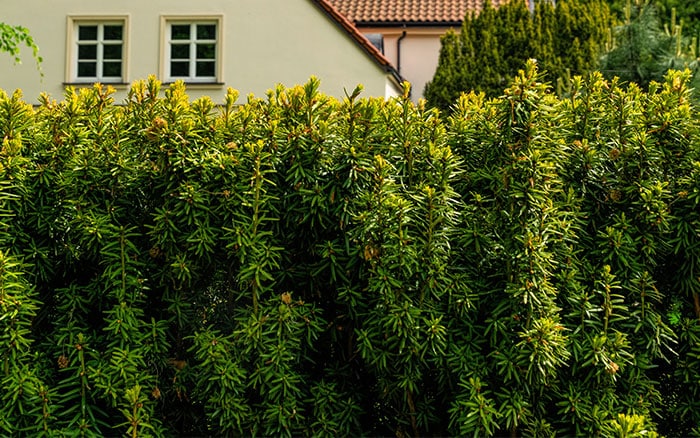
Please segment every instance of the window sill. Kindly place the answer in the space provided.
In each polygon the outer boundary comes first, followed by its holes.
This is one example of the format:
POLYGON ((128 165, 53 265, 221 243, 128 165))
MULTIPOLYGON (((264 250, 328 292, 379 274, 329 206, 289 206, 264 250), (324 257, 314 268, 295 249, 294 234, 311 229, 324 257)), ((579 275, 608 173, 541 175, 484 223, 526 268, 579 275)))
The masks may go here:
POLYGON ((75 87, 92 87, 98 83, 104 86, 111 86, 117 88, 125 88, 130 86, 130 83, 120 82, 111 82, 96 81, 92 82, 63 82, 63 86, 66 87, 70 86, 75 87))
MULTIPOLYGON (((118 89, 125 89, 131 86, 131 83, 121 82, 104 82, 97 81, 93 82, 62 82, 63 87, 90 88, 98 83, 104 86, 111 86, 118 89)), ((220 89, 227 85, 223 82, 190 82, 184 81, 185 86, 189 89, 220 89)), ((163 87, 168 87, 177 81, 170 81, 168 82, 162 82, 163 87)))
MULTIPOLYGON (((188 89, 219 89, 224 87, 226 83, 220 82, 194 82, 182 81, 188 89)), ((180 81, 171 81, 167 82, 163 82, 163 86, 168 87, 173 84, 180 81)))

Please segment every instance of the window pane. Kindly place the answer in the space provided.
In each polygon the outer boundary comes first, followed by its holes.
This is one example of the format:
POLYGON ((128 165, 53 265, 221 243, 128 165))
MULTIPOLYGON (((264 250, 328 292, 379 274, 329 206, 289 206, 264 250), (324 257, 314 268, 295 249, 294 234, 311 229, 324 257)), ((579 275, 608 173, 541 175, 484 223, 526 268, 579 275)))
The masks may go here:
POLYGON ((78 72, 77 77, 96 77, 96 66, 97 66, 96 62, 78 62, 78 72))
POLYGON ((171 47, 171 59, 189 59, 190 53, 190 46, 187 44, 172 44, 171 47))
POLYGON ((104 45, 103 54, 104 59, 121 60, 122 56, 122 44, 116 45, 111 44, 109 45, 104 45))
POLYGON ((121 77, 121 62, 108 61, 104 63, 103 68, 103 77, 121 77))
POLYGON ((196 77, 215 77, 215 62, 207 61, 198 61, 196 64, 196 77))
POLYGON ((171 30, 171 40, 186 40, 190 39, 190 25, 172 25, 171 30))
POLYGON ((197 44, 197 59, 215 59, 215 44, 197 44))
POLYGON ((206 25, 197 25, 197 39, 201 40, 204 39, 212 40, 216 39, 216 25, 212 24, 208 24, 206 25))
POLYGON ((83 60, 93 60, 97 58, 97 45, 79 45, 78 50, 78 59, 83 60))
POLYGON ((97 25, 92 25, 88 26, 84 25, 79 26, 78 39, 82 41, 93 41, 97 40, 97 25))
POLYGON ((122 40, 123 29, 122 25, 104 25, 104 40, 122 40))
POLYGON ((379 33, 367 33, 365 35, 370 42, 382 53, 384 53, 384 47, 383 34, 379 33))
POLYGON ((185 77, 189 76, 189 62, 183 61, 174 61, 170 63, 171 65, 171 76, 176 77, 185 77))

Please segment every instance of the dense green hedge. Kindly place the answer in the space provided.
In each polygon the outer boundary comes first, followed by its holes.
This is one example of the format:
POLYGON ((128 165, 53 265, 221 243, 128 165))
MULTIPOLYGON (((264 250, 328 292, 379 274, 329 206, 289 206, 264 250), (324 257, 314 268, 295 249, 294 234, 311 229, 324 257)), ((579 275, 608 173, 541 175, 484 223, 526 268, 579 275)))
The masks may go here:
POLYGON ((162 91, 155 79, 134 83, 125 105, 114 105, 107 87, 69 91, 60 103, 46 98, 34 109, 17 94, 0 94, 0 354, 2 383, 0 429, 11 436, 129 435, 134 436, 308 435, 321 436, 396 435, 633 436, 654 431, 671 436, 700 433, 700 209, 699 127, 688 101, 687 73, 674 73, 647 93, 603 81, 599 75, 574 79, 572 97, 559 100, 540 83, 534 64, 529 64, 502 98, 490 101, 473 94, 462 96, 450 115, 413 105, 407 97, 387 101, 361 97, 359 88, 341 102, 318 92, 318 80, 239 103, 233 90, 219 107, 206 98, 190 102, 181 83, 162 91))

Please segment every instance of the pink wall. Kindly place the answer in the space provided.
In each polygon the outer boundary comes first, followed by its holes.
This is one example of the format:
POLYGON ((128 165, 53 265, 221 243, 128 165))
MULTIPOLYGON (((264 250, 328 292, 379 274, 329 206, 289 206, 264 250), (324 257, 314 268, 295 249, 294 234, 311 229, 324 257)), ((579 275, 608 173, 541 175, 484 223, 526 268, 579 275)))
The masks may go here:
POLYGON ((360 31, 365 34, 372 33, 378 33, 384 35, 384 54, 399 71, 402 76, 412 84, 412 100, 416 102, 423 97, 424 85, 433 78, 437 65, 441 46, 440 37, 447 31, 448 27, 370 27, 361 27, 360 31))

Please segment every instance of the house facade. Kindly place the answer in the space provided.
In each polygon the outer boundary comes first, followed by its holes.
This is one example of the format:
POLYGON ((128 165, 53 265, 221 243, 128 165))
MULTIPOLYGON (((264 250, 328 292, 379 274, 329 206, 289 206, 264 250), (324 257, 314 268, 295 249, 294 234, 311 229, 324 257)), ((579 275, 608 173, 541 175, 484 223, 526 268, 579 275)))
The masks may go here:
POLYGON ((90 86, 97 81, 117 88, 116 102, 124 99, 132 82, 155 74, 164 84, 184 80, 191 99, 206 95, 220 103, 229 87, 237 89, 243 97, 250 94, 261 97, 278 83, 288 86, 304 83, 313 75, 320 79, 322 92, 340 98, 362 83, 365 96, 390 97, 401 93, 401 79, 391 62, 325 0, 60 0, 4 0, 1 19, 5 23, 27 27, 41 51, 43 78, 31 60, 31 52, 25 49, 22 54, 23 63, 15 66, 9 56, 0 63, 0 88, 10 92, 21 88, 27 102, 35 102, 42 91, 59 100, 68 86, 90 86))
MULTIPOLYGON (((483 9, 484 0, 328 0, 339 12, 347 17, 389 59, 401 76, 411 83, 412 99, 416 101, 423 97, 425 86, 433 77, 438 63, 441 46, 440 38, 449 29, 460 30, 462 22, 468 13, 477 14, 483 9)), ((510 0, 491 0, 492 7, 498 7, 510 0)))

